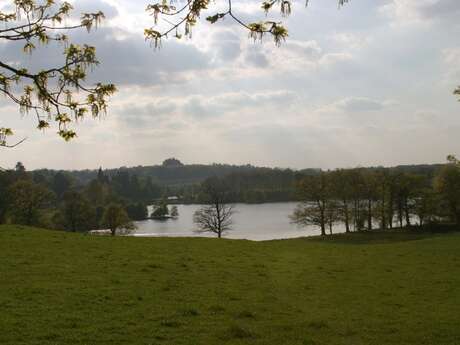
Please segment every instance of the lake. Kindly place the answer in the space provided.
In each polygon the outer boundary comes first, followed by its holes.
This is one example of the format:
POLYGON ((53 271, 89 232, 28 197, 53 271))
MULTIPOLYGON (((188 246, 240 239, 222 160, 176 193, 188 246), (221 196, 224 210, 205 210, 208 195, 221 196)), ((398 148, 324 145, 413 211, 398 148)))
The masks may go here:
MULTIPOLYGON (((265 240, 294 238, 308 236, 315 236, 320 234, 319 228, 310 226, 302 228, 290 223, 289 215, 293 213, 297 203, 293 202, 286 202, 282 203, 254 204, 235 204, 235 210, 233 230, 224 235, 225 238, 254 240, 259 241, 265 240)), ((133 236, 176 237, 194 237, 198 236, 207 237, 213 237, 213 234, 198 234, 194 232, 195 227, 193 223, 193 214, 201 206, 197 205, 177 205, 179 213, 179 218, 175 220, 171 219, 167 220, 149 220, 134 222, 138 228, 135 232, 133 236)), ((333 232, 344 232, 344 226, 337 225, 333 232)), ((149 208, 150 213, 153 208, 149 208)))

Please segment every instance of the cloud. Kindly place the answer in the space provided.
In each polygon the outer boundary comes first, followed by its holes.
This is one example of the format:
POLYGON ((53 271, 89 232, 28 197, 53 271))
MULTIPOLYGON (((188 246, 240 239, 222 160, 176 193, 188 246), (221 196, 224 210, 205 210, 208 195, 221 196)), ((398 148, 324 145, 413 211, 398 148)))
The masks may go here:
MULTIPOLYGON (((5 152, 3 165, 12 166, 16 160, 22 160, 28 167, 85 168, 145 164, 161 161, 165 156, 176 156, 188 162, 220 162, 288 166, 300 168, 430 162, 458 149, 459 105, 451 91, 460 81, 460 71, 458 67, 460 27, 456 21, 459 15, 457 0, 364 0, 358 3, 352 2, 338 11, 336 1, 314 0, 306 10, 301 2, 295 2, 292 17, 281 19, 277 10, 268 17, 285 22, 289 30, 287 42, 278 48, 268 36, 262 43, 253 43, 245 29, 228 19, 211 25, 202 20, 194 29, 193 38, 178 41, 172 38, 163 41, 162 49, 155 51, 144 41, 143 30, 154 22, 144 11, 146 2, 138 0, 75 0, 76 12, 102 9, 109 17, 100 29, 89 34, 84 29, 72 34, 73 42, 95 45, 101 63, 89 77, 89 83, 98 80, 117 83, 119 91, 111 100, 108 115, 100 121, 87 119, 77 126, 79 138, 70 144, 63 143, 55 134, 55 127, 44 133, 37 131, 32 116, 20 117, 16 105, 2 107, 2 125, 11 125, 20 136, 29 136, 28 144, 13 153, 5 152), (39 154, 53 151, 53 156, 39 154)), ((0 46, 0 60, 26 65, 35 70, 63 62, 62 47, 42 48, 31 56, 24 56, 19 45, 3 42, 0 46)), ((235 0, 235 9, 243 20, 257 21, 265 19, 258 1, 235 0)), ((209 12, 220 9, 212 6, 209 12)))
POLYGON ((401 22, 407 22, 435 21, 440 21, 451 20, 456 23, 460 12, 460 8, 457 0, 394 0, 386 4, 381 7, 381 12, 401 22))
MULTIPOLYGON (((156 51, 148 46, 142 37, 123 30, 107 27, 102 27, 88 35, 84 29, 72 33, 71 42, 78 44, 88 44, 97 47, 97 57, 101 64, 89 75, 90 81, 99 81, 110 82, 120 85, 159 85, 157 84, 183 82, 186 77, 185 73, 209 68, 210 64, 205 54, 192 45, 178 41, 172 40, 163 49, 156 51)), ((0 46, 0 54, 6 61, 15 62, 34 72, 65 63, 63 53, 64 47, 53 43, 46 47, 39 47, 30 57, 22 52, 22 44, 8 43, 0 46)))
POLYGON ((384 109, 387 103, 367 98, 361 97, 349 97, 351 98, 346 98, 339 101, 334 104, 337 108, 347 112, 363 112, 376 111, 384 109))
POLYGON ((106 20, 110 20, 118 16, 119 12, 117 8, 113 5, 106 1, 100 0, 76 0, 73 4, 74 9, 72 13, 77 18, 79 18, 80 14, 85 13, 95 13, 101 11, 104 13, 106 20))
POLYGON ((244 92, 225 93, 209 97, 197 96, 193 96, 186 99, 183 105, 183 111, 187 114, 197 118, 212 116, 221 116, 230 112, 241 112, 248 108, 256 112, 260 112, 264 109, 268 108, 275 109, 273 108, 289 107, 292 103, 296 96, 295 92, 284 90, 278 91, 270 91, 260 92, 252 94, 244 92))

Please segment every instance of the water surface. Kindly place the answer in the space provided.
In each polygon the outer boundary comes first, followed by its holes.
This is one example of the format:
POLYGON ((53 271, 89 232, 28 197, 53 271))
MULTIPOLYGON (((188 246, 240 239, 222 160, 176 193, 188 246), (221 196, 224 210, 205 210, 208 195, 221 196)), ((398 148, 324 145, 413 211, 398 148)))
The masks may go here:
MULTIPOLYGON (((224 237, 233 239, 266 240, 292 238, 320 235, 319 228, 311 226, 302 228, 290 223, 289 215, 293 213, 293 211, 297 204, 293 202, 286 202, 284 203, 254 204, 235 204, 235 210, 233 230, 225 234, 224 237)), ((150 220, 135 222, 138 228, 134 235, 139 236, 176 237, 216 236, 212 234, 197 234, 194 230, 196 229, 193 223, 193 214, 201 206, 197 205, 178 205, 179 218, 175 220, 150 220)), ((338 225, 333 232, 344 232, 343 226, 338 225)))

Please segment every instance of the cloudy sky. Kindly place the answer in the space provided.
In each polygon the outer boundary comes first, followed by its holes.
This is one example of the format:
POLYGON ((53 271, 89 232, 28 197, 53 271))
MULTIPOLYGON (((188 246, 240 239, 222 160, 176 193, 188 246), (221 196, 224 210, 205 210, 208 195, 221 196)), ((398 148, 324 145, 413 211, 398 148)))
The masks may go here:
MULTIPOLYGON (((32 116, 21 116, 16 106, 0 97, 0 127, 13 127, 18 138, 29 137, 19 148, 0 150, 0 166, 7 167, 20 160, 30 169, 43 167, 69 169, 160 164, 163 159, 174 156, 186 163, 226 163, 299 168, 316 167, 325 168, 443 162, 447 154, 460 152, 460 105, 451 92, 460 82, 460 4, 458 0, 354 0, 338 11, 336 0, 311 0, 307 9, 302 2, 295 2, 292 16, 284 20, 289 30, 289 39, 278 49, 268 37, 261 43, 253 43, 244 30, 227 19, 213 25, 201 23, 195 28, 192 39, 178 41, 173 38, 163 41, 162 50, 154 50, 144 40, 142 31, 153 23, 144 10, 149 1, 133 0, 75 0, 76 11, 104 10, 107 18, 102 27, 90 34, 83 30, 73 36, 74 41, 96 45, 101 63, 91 78, 118 84, 119 92, 112 99, 108 115, 99 120, 87 119, 77 126, 78 138, 67 144, 55 134, 56 128, 40 133, 32 116)), ((258 0, 235 1, 235 11, 246 20, 252 21, 265 18, 258 0)), ((60 60, 62 56, 51 48, 36 52, 23 62, 38 67, 60 60)), ((19 58, 18 46, 0 42, 0 56, 8 61, 19 58)), ((0 1, 1 7, 12 1, 0 1)))

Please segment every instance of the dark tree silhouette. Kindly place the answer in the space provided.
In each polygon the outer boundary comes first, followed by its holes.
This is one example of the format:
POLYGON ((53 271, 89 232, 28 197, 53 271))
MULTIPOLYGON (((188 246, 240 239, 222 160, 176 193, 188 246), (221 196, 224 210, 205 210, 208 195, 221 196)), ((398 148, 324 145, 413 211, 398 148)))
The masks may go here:
POLYGON ((234 207, 228 203, 229 197, 229 191, 223 180, 216 177, 212 177, 205 181, 202 186, 204 192, 207 198, 207 205, 202 207, 195 212, 193 220, 198 229, 196 231, 199 233, 207 233, 205 232, 215 233, 220 239, 224 233, 230 231, 233 223, 232 218, 234 214, 234 207))
POLYGON ((312 176, 306 176, 298 185, 298 192, 299 196, 302 200, 294 211, 294 212, 290 217, 292 223, 302 226, 314 225, 320 228, 322 237, 326 235, 326 226, 328 222, 328 216, 334 212, 329 212, 330 208, 334 206, 331 201, 331 187, 332 185, 329 176, 322 172, 321 174, 312 176))

